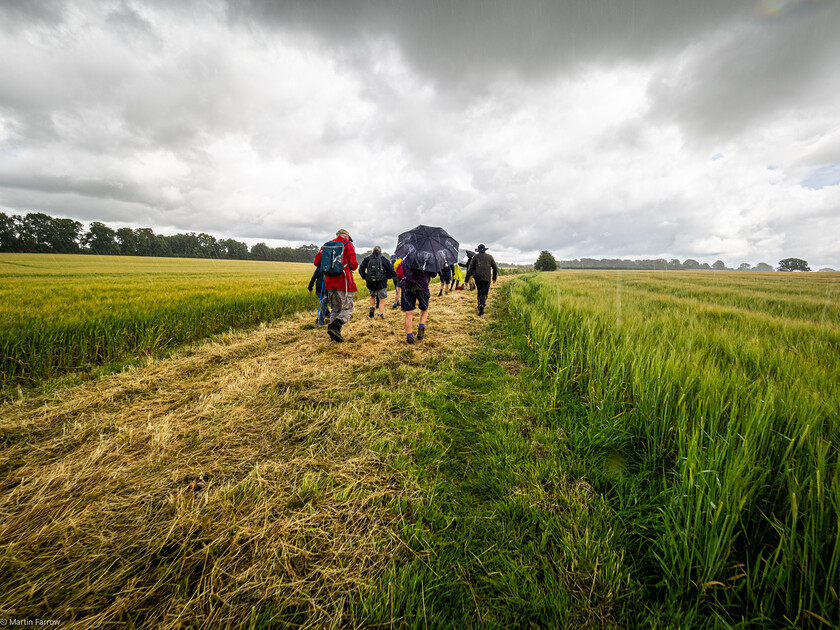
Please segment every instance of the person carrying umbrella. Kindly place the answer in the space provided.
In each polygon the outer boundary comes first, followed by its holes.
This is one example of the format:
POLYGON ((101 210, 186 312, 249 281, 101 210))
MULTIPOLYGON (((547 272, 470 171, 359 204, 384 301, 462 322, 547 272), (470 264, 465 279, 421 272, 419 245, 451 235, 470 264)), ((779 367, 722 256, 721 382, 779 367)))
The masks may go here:
POLYGON ((474 276, 477 289, 478 313, 481 316, 484 312, 491 282, 491 276, 493 284, 497 281, 498 269, 494 259, 491 255, 486 253, 486 248, 484 244, 478 245, 476 254, 470 259, 467 271, 465 282, 469 282, 470 278, 474 276))
POLYGON ((331 309, 330 320, 327 331, 332 340, 338 342, 344 342, 341 332, 342 325, 348 322, 352 315, 353 309, 353 303, 356 287, 353 273, 358 267, 354 246, 347 230, 341 229, 336 232, 336 238, 324 244, 316 255, 313 262, 315 266, 323 269, 325 276, 325 285, 331 309))
POLYGON ((458 244, 443 228, 420 225, 410 231, 400 234, 394 255, 402 258, 402 262, 397 271, 402 275, 402 296, 401 305, 405 315, 405 329, 407 343, 414 344, 413 325, 414 310, 419 307, 421 312, 418 326, 417 339, 422 340, 425 336, 425 331, 429 308, 429 280, 450 264, 457 262, 458 244))

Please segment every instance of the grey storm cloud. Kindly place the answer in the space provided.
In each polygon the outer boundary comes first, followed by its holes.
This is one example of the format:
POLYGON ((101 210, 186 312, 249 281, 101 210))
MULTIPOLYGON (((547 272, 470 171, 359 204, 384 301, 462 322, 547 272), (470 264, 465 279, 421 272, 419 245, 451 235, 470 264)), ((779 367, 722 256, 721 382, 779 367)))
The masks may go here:
POLYGON ((676 257, 737 263, 811 254, 815 266, 840 265, 831 234, 840 231, 840 37, 840 3, 836 0, 541 0, 504 1, 324 0, 110 0, 0 2, 0 212, 43 211, 87 221, 99 220, 170 231, 202 231, 253 242, 308 243, 328 238, 341 223, 361 247, 378 244, 387 250, 398 233, 420 223, 442 225, 469 247, 482 242, 510 262, 529 262, 543 248, 565 257, 676 257))

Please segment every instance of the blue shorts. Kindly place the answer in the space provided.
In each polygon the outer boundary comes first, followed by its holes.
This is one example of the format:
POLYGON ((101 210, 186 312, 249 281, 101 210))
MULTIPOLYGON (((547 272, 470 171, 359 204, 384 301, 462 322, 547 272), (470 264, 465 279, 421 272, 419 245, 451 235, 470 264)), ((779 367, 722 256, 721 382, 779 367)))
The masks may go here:
POLYGON ((406 289, 403 289, 401 293, 401 311, 411 311, 415 310, 415 304, 421 311, 428 310, 429 304, 430 292, 418 289, 413 294, 406 289))

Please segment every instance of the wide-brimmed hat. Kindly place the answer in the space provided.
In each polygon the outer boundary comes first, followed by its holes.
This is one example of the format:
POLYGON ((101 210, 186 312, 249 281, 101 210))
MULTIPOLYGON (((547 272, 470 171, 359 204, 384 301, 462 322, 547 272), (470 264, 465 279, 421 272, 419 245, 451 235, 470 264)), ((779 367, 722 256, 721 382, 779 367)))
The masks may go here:
POLYGON ((482 253, 486 251, 487 249, 484 244, 479 244, 477 248, 477 252, 482 253))
POLYGON ((348 231, 344 229, 340 229, 336 232, 336 236, 343 236, 351 240, 352 240, 348 231))

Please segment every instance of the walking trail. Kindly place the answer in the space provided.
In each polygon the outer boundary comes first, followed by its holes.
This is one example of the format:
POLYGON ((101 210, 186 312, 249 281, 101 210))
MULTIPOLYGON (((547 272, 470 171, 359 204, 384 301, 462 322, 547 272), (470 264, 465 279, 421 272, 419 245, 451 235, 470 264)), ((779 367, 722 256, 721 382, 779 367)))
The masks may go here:
POLYGON ((39 397, 29 396, 0 407, 0 590, 0 617, 55 619, 84 628, 139 619, 160 627, 240 625, 271 602, 273 612, 304 612, 319 624, 345 624, 348 604, 393 558, 408 552, 395 534, 404 522, 399 507, 416 490, 387 463, 389 450, 402 448, 387 391, 403 386, 407 366, 438 365, 475 346, 478 330, 493 313, 496 285, 492 288, 485 317, 477 317, 474 291, 458 291, 439 298, 434 282, 426 339, 410 347, 405 342, 402 312, 386 307, 386 320, 370 319, 364 290, 357 293, 353 318, 343 329, 345 343, 330 342, 325 327, 316 328, 312 311, 241 333, 227 334, 142 366, 39 397))

